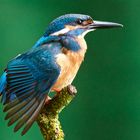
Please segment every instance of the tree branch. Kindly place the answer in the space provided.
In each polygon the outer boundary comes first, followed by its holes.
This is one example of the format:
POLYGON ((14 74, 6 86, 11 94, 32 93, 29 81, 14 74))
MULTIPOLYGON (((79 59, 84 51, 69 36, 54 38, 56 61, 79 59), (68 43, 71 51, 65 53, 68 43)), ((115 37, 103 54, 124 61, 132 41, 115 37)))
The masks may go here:
POLYGON ((64 133, 62 129, 61 124, 59 121, 59 114, 62 110, 63 109, 71 102, 77 92, 75 87, 71 85, 63 89, 60 93, 55 96, 50 100, 49 101, 45 106, 39 116, 37 120, 37 122, 40 128, 41 132, 44 137, 45 140, 64 140, 64 133))

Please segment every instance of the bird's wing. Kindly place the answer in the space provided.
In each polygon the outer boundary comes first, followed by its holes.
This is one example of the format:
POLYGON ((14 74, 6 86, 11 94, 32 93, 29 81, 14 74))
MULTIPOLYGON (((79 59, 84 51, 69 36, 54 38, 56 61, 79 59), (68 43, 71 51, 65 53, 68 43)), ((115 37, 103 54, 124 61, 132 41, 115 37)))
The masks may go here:
POLYGON ((6 95, 5 101, 4 105, 5 104, 4 112, 7 112, 5 119, 9 119, 8 126, 12 125, 13 123, 18 122, 17 123, 14 129, 15 132, 19 130, 23 125, 25 126, 22 132, 23 136, 28 130, 36 119, 42 107, 44 106, 45 100, 50 89, 57 79, 59 75, 60 71, 59 66, 54 62, 54 58, 52 58, 52 54, 48 51, 41 50, 37 50, 37 51, 31 53, 27 55, 27 54, 22 55, 17 58, 16 58, 9 63, 5 72, 6 72, 6 80, 7 84, 5 92, 6 93, 2 96, 6 95))

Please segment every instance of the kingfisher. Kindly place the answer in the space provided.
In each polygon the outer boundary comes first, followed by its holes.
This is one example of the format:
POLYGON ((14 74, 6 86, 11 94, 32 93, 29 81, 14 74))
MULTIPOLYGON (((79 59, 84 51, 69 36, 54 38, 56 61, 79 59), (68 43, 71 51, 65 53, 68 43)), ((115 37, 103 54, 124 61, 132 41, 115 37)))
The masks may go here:
POLYGON ((58 93, 65 87, 72 83, 78 71, 80 66, 84 59, 87 48, 87 45, 84 36, 89 32, 99 29, 117 27, 122 27, 123 25, 118 23, 98 21, 93 20, 90 16, 81 14, 67 14, 57 18, 51 22, 43 35, 30 50, 24 53, 17 56, 10 61, 9 62, 0 79, 0 95, 2 96, 1 101, 4 106, 4 110, 3 110, 6 114, 5 120, 9 120, 8 123, 8 127, 15 123, 14 132, 16 132, 21 128, 23 128, 21 135, 25 134, 36 120, 40 112, 44 106, 49 96, 49 92, 54 91, 58 93))

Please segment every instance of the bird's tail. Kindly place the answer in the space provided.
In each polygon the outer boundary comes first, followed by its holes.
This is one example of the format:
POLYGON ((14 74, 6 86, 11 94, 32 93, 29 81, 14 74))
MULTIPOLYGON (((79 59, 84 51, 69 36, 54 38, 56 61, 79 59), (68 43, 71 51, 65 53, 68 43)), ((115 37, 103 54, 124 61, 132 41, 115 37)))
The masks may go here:
POLYGON ((7 73, 5 72, 4 72, 0 79, 0 97, 2 94, 2 97, 1 102, 4 103, 6 98, 6 96, 5 89, 7 84, 6 77, 7 73))

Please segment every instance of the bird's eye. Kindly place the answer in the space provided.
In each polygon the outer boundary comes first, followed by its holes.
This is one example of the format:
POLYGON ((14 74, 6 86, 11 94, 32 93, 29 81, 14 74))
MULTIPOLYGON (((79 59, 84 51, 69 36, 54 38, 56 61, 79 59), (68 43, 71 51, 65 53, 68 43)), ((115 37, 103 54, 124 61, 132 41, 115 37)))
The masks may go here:
POLYGON ((83 22, 83 20, 79 19, 77 22, 78 24, 82 24, 83 22))

